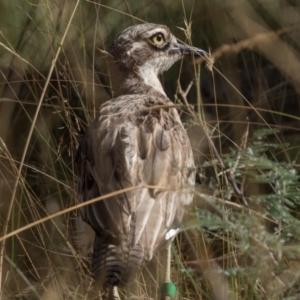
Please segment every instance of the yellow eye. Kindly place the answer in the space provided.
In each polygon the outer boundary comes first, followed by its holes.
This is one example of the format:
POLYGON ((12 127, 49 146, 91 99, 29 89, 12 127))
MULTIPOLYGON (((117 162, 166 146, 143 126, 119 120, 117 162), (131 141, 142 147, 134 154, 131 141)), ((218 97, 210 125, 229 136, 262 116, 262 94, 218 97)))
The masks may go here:
POLYGON ((156 35, 151 38, 152 41, 155 45, 160 46, 164 44, 165 40, 165 38, 163 34, 160 33, 156 35))

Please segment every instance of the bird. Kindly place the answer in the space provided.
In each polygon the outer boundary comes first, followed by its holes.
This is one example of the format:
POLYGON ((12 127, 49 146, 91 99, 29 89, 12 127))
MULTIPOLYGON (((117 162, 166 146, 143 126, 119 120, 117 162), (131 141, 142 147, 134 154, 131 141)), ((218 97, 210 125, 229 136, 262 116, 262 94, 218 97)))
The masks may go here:
POLYGON ((195 167, 192 149, 188 136, 173 102, 166 95, 158 76, 169 69, 175 62, 186 56, 206 56, 206 51, 179 43, 167 26, 149 23, 145 23, 128 27, 116 37, 108 49, 109 59, 109 72, 112 84, 113 98, 100 106, 100 114, 92 123, 85 133, 76 155, 78 178, 77 190, 79 204, 91 199, 125 189, 129 190, 100 201, 81 207, 77 232, 78 248, 87 250, 92 248, 92 267, 95 280, 100 289, 104 289, 128 285, 135 277, 141 266, 150 261, 157 252, 176 235, 187 206, 191 204, 193 199, 192 187, 195 183, 195 167))

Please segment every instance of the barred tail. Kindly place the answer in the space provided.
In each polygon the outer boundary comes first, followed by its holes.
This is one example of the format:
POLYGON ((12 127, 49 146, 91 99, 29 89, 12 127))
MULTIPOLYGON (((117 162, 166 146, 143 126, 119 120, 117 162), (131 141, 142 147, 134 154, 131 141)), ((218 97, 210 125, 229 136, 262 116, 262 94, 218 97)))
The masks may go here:
POLYGON ((94 246, 93 257, 92 262, 95 279, 100 288, 103 288, 115 286, 122 286, 126 285, 134 280, 135 276, 139 270, 144 261, 144 253, 140 245, 136 245, 133 247, 129 247, 127 242, 122 242, 118 244, 107 243, 109 242, 102 237, 96 235, 94 246))

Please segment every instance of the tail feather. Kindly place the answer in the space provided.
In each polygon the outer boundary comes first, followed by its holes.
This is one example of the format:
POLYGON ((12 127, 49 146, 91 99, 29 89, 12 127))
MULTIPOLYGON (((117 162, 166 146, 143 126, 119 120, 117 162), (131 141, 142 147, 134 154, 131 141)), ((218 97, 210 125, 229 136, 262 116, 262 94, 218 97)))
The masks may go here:
POLYGON ((139 270, 144 261, 144 252, 140 245, 136 245, 132 247, 125 241, 118 244, 108 240, 100 236, 96 236, 94 246, 93 257, 92 262, 95 279, 98 285, 103 288, 115 286, 124 286, 134 280, 136 274, 139 270))

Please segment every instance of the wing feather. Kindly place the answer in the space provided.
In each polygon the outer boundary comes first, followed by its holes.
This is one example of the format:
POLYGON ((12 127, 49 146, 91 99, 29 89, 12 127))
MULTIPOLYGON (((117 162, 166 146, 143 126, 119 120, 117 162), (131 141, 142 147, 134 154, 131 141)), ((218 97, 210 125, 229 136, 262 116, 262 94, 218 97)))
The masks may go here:
POLYGON ((143 196, 139 199, 137 208, 135 214, 134 212, 133 225, 133 239, 132 244, 134 245, 138 243, 146 227, 149 227, 149 218, 151 215, 151 211, 156 202, 155 203, 155 199, 150 197, 148 189, 143 189, 143 193, 140 195, 143 196))
POLYGON ((145 129, 143 126, 140 126, 137 130, 137 136, 136 143, 139 157, 143 160, 147 158, 149 158, 148 157, 150 153, 152 141, 152 134, 146 130, 145 129))
POLYGON ((161 126, 157 125, 158 128, 156 128, 155 133, 155 144, 156 148, 160 150, 161 151, 165 151, 169 148, 170 144, 170 133, 167 131, 161 128, 161 126))
POLYGON ((154 205, 151 208, 147 224, 141 237, 141 244, 145 254, 145 259, 149 261, 153 256, 155 248, 155 244, 157 240, 161 240, 160 236, 165 230, 162 226, 163 222, 162 205, 163 205, 162 201, 155 201, 154 205))

